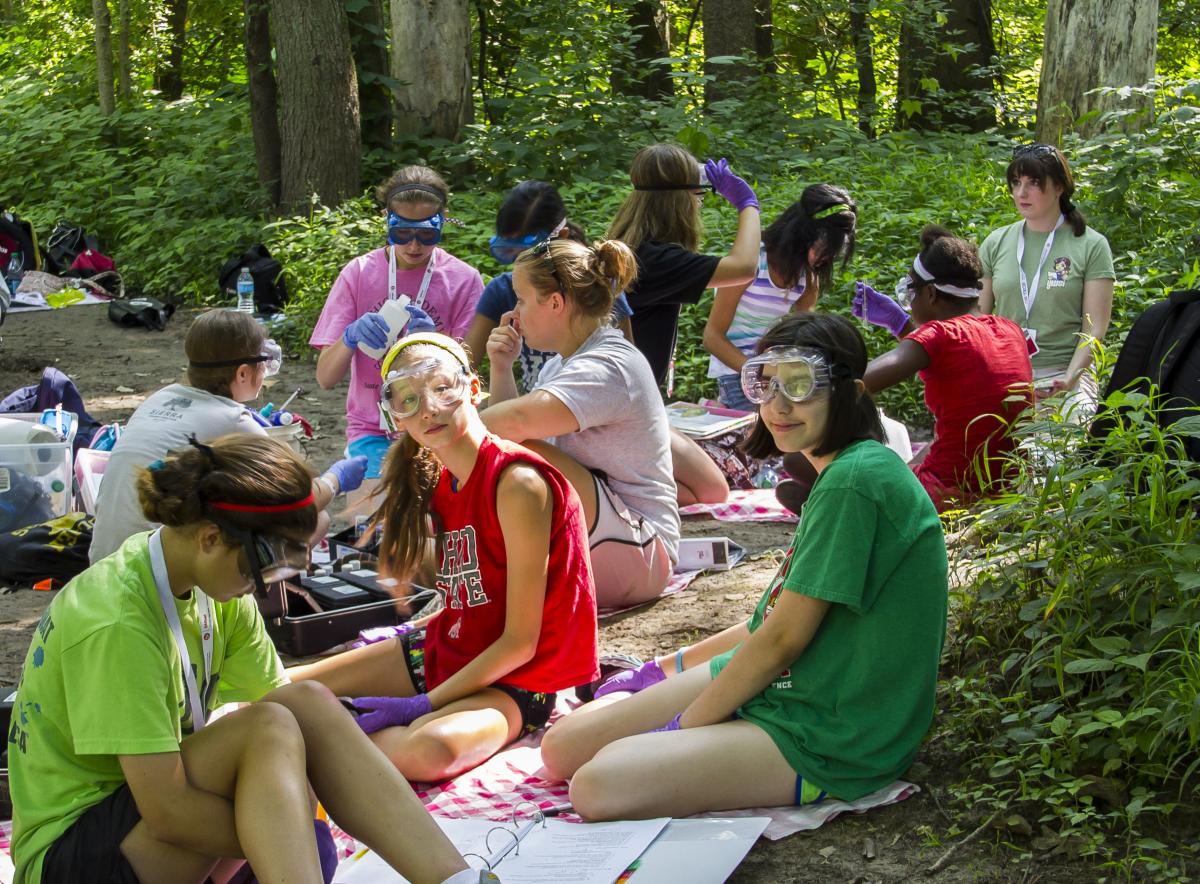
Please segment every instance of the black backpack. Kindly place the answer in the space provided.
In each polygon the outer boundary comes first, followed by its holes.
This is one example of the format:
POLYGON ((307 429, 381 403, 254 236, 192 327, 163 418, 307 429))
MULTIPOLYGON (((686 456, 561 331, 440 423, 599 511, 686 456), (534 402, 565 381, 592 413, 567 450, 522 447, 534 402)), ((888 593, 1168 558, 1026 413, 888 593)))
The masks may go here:
MULTIPOLYGON (((1121 349, 1111 377, 1104 393, 1104 398, 1123 388, 1148 395, 1150 382, 1157 387, 1162 397, 1158 419, 1160 426, 1165 429, 1184 417, 1199 414, 1200 400, 1200 290, 1173 291, 1166 299, 1147 308, 1133 324, 1121 349)), ((1114 425, 1115 417, 1101 410, 1091 428, 1093 436, 1103 435, 1114 425)), ((1200 462, 1200 438, 1189 437, 1183 440, 1188 459, 1200 462)))
POLYGON ((59 274, 69 269, 78 256, 89 249, 97 252, 101 251, 98 238, 86 232, 84 228, 60 220, 48 238, 46 245, 48 257, 48 271, 59 274))
POLYGON ((0 235, 16 243, 15 248, 10 248, 11 242, 0 252, 0 279, 6 278, 10 275, 19 276, 28 270, 42 270, 42 262, 37 243, 36 235, 31 224, 14 213, 5 211, 0 206, 0 235))
POLYGON ((264 245, 258 243, 241 255, 227 261, 221 270, 218 278, 219 288, 223 294, 235 292, 238 277, 242 267, 248 267, 254 282, 255 312, 268 315, 283 312, 288 293, 281 264, 272 257, 264 245))

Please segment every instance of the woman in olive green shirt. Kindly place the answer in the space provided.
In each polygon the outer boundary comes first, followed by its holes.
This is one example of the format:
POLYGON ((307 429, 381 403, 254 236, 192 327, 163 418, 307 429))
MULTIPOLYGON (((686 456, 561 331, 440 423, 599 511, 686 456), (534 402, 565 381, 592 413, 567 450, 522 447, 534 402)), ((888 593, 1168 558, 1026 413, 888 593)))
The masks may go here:
POLYGON ((1077 391, 1093 404, 1097 395, 1094 377, 1087 371, 1092 362, 1091 341, 1103 339, 1110 323, 1115 275, 1111 250, 1105 237, 1089 226, 1071 200, 1076 188, 1067 160, 1057 148, 1042 143, 1017 147, 1005 174, 1009 190, 1021 220, 990 233, 979 251, 984 268, 980 305, 981 311, 1007 317, 1022 327, 1031 341, 1035 385, 1039 399, 1063 390, 1077 391))

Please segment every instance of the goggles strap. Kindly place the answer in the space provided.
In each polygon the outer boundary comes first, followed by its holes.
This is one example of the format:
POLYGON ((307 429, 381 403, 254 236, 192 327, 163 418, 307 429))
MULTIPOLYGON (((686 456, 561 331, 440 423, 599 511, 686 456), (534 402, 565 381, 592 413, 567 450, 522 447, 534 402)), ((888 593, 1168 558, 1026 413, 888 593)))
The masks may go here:
POLYGON ((234 512, 253 513, 278 513, 294 511, 313 505, 314 499, 311 491, 307 496, 299 500, 280 504, 261 505, 241 504, 224 501, 208 501, 207 505, 215 509, 234 512))
MULTIPOLYGON (((439 206, 439 210, 429 217, 439 214, 446 203, 446 194, 435 188, 419 184, 414 183, 399 185, 388 192, 385 202, 385 207, 390 205, 398 196, 408 193, 422 193, 435 197, 429 202, 436 202, 439 206)), ((405 219, 409 220, 429 220, 427 219, 405 219)))
POLYGON ((641 192, 662 192, 684 190, 702 190, 711 191, 713 186, 697 182, 688 184, 648 185, 633 184, 633 190, 641 192))

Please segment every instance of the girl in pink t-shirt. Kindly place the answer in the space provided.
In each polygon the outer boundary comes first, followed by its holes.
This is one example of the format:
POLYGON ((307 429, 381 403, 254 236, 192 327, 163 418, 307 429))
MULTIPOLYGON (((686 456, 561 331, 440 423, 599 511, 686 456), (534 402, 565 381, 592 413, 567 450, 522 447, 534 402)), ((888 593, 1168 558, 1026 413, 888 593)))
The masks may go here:
POLYGON ((377 199, 386 212, 387 245, 354 258, 339 272, 309 342, 321 351, 316 368, 317 383, 329 390, 351 373, 347 399, 347 452, 368 457, 367 478, 378 479, 389 441, 378 414, 380 360, 382 352, 405 331, 436 330, 460 340, 466 334, 484 285, 478 271, 437 246, 441 240, 449 189, 438 173, 424 166, 402 167, 376 190, 377 199), (391 327, 380 312, 386 302, 408 296, 410 321, 404 328, 391 327))
POLYGON ((940 512, 955 504, 969 503, 1005 477, 1005 454, 1012 449, 1011 427, 1020 412, 1032 402, 1032 369, 1024 332, 1009 319, 982 313, 979 304, 982 265, 975 245, 936 225, 927 225, 921 235, 922 250, 897 288, 904 305, 860 282, 854 300, 853 313, 865 321, 888 329, 901 340, 895 348, 869 363, 863 380, 872 394, 918 374, 924 383, 926 404, 935 418, 934 438, 924 458, 912 468, 940 512))

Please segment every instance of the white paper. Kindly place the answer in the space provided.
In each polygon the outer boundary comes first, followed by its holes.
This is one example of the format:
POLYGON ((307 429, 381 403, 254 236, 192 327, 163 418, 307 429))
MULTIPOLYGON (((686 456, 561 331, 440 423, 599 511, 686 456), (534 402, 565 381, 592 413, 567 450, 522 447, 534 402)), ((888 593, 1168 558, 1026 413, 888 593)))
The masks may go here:
MULTIPOLYGON (((536 825, 521 841, 519 853, 509 851, 494 869, 505 884, 610 884, 642 854, 667 826, 669 818, 641 821, 584 824, 549 819, 544 828, 536 825)), ((512 829, 511 825, 487 820, 434 818, 461 853, 475 853, 485 857, 495 854, 510 838, 502 831, 496 831, 488 842, 488 831, 495 829, 512 829)), ((342 862, 334 878, 334 884, 405 884, 406 879, 390 868, 378 854, 368 851, 342 862)), ((471 866, 483 866, 473 857, 468 857, 471 866)))
POLYGON ((754 420, 754 415, 750 414, 737 417, 713 413, 703 406, 684 402, 674 402, 666 407, 669 424, 674 429, 690 437, 700 439, 708 438, 748 424, 754 420))
POLYGON ((680 881, 689 884, 719 884, 727 879, 740 864, 771 821, 766 817, 673 819, 641 857, 637 870, 629 877, 630 884, 675 884, 680 881))

